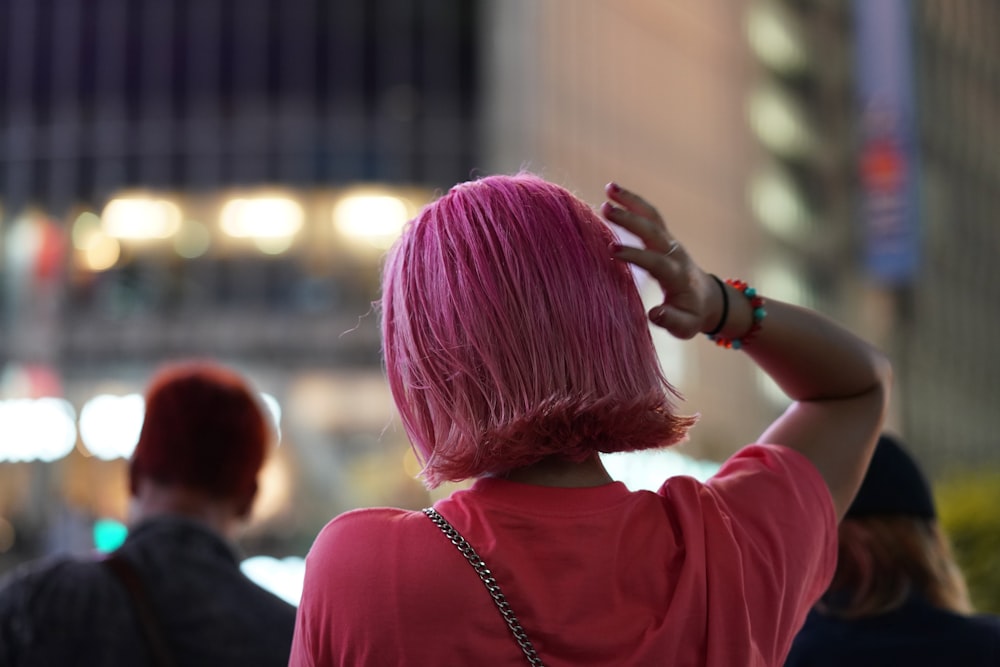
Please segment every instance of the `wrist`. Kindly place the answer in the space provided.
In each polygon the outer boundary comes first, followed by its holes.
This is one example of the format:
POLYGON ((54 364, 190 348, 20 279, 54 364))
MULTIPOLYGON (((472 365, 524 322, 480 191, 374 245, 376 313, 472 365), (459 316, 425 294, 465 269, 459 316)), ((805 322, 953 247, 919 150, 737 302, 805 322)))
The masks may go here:
POLYGON ((729 297, 726 285, 719 277, 714 274, 708 274, 717 287, 718 296, 713 299, 713 303, 719 303, 719 308, 710 308, 706 319, 706 323, 714 322, 714 325, 709 324, 707 329, 703 323, 702 332, 711 337, 718 335, 724 328, 729 317, 729 297))
POLYGON ((705 334, 720 347, 739 349, 747 345, 757 334, 767 313, 764 307, 764 299, 757 294, 756 290, 744 281, 732 279, 727 279, 723 285, 725 299, 729 306, 726 319, 721 323, 717 332, 705 334))

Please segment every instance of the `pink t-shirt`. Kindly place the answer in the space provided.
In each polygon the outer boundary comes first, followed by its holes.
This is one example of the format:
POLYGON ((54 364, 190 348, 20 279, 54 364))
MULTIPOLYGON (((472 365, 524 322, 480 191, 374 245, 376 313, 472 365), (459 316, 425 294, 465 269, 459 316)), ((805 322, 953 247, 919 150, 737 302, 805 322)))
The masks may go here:
MULTIPOLYGON (((781 446, 753 445, 741 450, 706 484, 687 477, 670 477, 658 492, 631 492, 621 483, 578 489, 540 487, 486 478, 434 505, 468 540, 488 564, 545 664, 550 667, 599 665, 748 666, 780 665, 810 606, 826 588, 836 561, 836 520, 831 497, 819 473, 804 456, 781 446)), ((477 574, 465 559, 423 513, 383 508, 355 510, 337 517, 322 530, 309 554, 290 662, 292 667, 345 665, 480 666, 524 665, 525 659, 477 574)))

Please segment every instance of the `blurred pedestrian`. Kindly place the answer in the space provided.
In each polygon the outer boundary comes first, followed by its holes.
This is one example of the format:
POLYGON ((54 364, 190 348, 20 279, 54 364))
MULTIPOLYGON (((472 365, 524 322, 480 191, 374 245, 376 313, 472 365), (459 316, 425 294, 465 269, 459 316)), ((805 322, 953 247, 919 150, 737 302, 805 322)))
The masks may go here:
MULTIPOLYGON (((809 310, 762 298, 742 280, 725 282, 703 271, 651 206, 631 192, 611 183, 602 215, 641 239, 644 248, 618 246, 613 232, 590 207, 564 189, 531 174, 463 182, 421 212, 389 253, 383 274, 382 335, 389 385, 429 486, 473 478, 472 488, 455 491, 423 512, 389 508, 360 509, 334 518, 318 536, 310 552, 292 652, 291 666, 376 665, 703 665, 732 666, 780 665, 809 608, 825 588, 834 567, 837 522, 857 490, 882 424, 891 377, 885 356, 837 325, 809 310), (658 493, 630 491, 607 474, 598 453, 658 448, 682 441, 695 419, 676 414, 673 389, 662 374, 630 264, 646 269, 664 290, 665 302, 651 310, 648 319, 681 340, 705 333, 724 349, 736 350, 773 377, 793 403, 754 443, 740 450, 705 484, 684 476, 667 479, 658 493)), ((742 398, 717 386, 720 406, 742 398)))
POLYGON ((250 512, 257 489, 257 477, 276 431, 259 399, 241 376, 222 366, 203 362, 169 365, 154 377, 146 396, 146 411, 140 437, 130 463, 130 533, 122 546, 105 559, 70 557, 46 558, 23 566, 0 583, 0 667, 82 666, 127 667, 174 665, 183 667, 276 666, 287 664, 296 608, 247 580, 240 570, 238 554, 231 540, 250 512))
POLYGON ((840 526, 837 570, 831 584, 795 639, 785 667, 883 667, 890 664, 911 667, 972 667, 1000 665, 1000 618, 973 614, 964 579, 938 522, 931 487, 917 463, 896 438, 887 434, 880 438, 873 459, 857 496, 840 526))

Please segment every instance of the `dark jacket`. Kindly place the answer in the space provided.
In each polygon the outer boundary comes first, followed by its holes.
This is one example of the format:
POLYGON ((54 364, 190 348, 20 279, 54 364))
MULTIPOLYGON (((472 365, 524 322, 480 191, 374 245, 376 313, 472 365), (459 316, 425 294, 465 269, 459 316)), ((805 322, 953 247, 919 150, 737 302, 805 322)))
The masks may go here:
POLYGON ((784 667, 882 667, 898 665, 908 667, 1000 667, 1000 619, 986 615, 964 616, 934 607, 920 597, 913 595, 902 607, 887 614, 852 620, 840 619, 812 611, 795 640, 784 667))
MULTIPOLYGON (((162 622, 162 632, 176 663, 184 667, 283 667, 287 664, 296 613, 295 608, 252 582, 241 573, 235 551, 228 543, 200 523, 177 517, 164 517, 142 523, 129 536, 118 552, 135 567, 162 622)), ((17 569, 0 582, 0 667, 141 667, 151 664, 128 595, 117 579, 94 558, 59 558, 40 560, 17 569)))

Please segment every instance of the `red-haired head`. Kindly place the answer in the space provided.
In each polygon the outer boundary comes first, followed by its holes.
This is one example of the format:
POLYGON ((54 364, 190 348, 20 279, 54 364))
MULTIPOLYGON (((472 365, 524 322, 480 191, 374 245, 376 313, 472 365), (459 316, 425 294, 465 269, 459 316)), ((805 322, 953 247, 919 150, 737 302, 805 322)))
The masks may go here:
POLYGON ((628 451, 665 446, 682 440, 694 418, 675 416, 671 401, 675 393, 663 376, 654 349, 644 308, 628 267, 612 258, 608 246, 617 239, 590 207, 563 188, 527 173, 514 176, 495 176, 457 185, 422 211, 390 252, 383 273, 382 316, 383 351, 390 386, 403 422, 423 466, 427 485, 505 472, 553 456, 582 461, 596 452, 628 451))
POLYGON ((224 367, 208 363, 183 363, 169 366, 157 373, 152 380, 146 394, 145 416, 139 440, 131 461, 131 489, 136 494, 138 479, 147 478, 162 484, 190 488, 219 499, 238 499, 252 497, 256 490, 257 478, 272 437, 271 426, 257 397, 240 375, 224 367))

